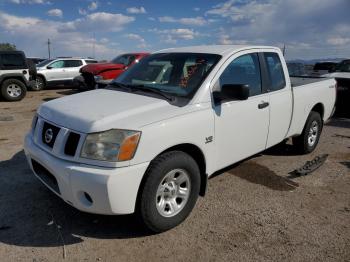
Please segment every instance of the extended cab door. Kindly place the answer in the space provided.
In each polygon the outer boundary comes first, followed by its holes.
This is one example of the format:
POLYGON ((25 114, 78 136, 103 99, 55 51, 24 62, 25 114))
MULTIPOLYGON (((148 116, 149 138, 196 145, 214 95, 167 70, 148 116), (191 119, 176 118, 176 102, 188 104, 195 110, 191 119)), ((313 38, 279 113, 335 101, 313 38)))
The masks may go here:
POLYGON ((262 77, 260 69, 259 58, 258 52, 246 51, 236 54, 227 61, 219 71, 217 76, 214 79, 214 86, 213 91, 220 91, 222 84, 249 84, 250 94, 248 100, 224 101, 218 103, 214 103, 215 127, 215 138, 214 138, 217 154, 217 169, 222 168, 259 152, 265 149, 268 134, 269 118, 269 94, 262 92, 262 77))
POLYGON ((270 107, 269 105, 270 119, 269 132, 267 144, 267 148, 277 144, 284 140, 287 135, 291 121, 293 109, 293 100, 290 82, 289 80, 288 71, 283 59, 281 53, 273 52, 263 52, 260 56, 265 68, 264 67, 267 77, 267 91, 269 95, 270 107))

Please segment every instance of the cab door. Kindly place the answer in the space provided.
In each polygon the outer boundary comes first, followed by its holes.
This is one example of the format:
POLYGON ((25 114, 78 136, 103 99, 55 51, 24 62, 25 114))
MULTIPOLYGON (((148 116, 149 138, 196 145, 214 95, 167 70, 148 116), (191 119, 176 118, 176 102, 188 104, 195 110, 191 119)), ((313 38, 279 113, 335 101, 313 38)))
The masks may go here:
POLYGON ((268 148, 279 143, 285 139, 287 135, 290 125, 292 116, 293 108, 293 98, 291 89, 290 82, 285 79, 289 79, 288 75, 285 75, 288 71, 285 65, 281 62, 281 58, 279 58, 283 55, 276 52, 263 52, 260 57, 262 58, 265 65, 267 77, 267 91, 269 95, 270 105, 270 119, 269 132, 268 139, 266 147, 268 148))
POLYGON ((248 84, 250 94, 248 100, 224 101, 218 103, 214 103, 215 127, 215 143, 217 159, 217 169, 222 168, 236 162, 255 154, 265 149, 268 134, 269 122, 269 94, 263 93, 262 82, 259 60, 258 52, 246 51, 236 54, 227 61, 214 79, 214 83, 213 91, 220 92, 221 87, 225 84, 248 84))

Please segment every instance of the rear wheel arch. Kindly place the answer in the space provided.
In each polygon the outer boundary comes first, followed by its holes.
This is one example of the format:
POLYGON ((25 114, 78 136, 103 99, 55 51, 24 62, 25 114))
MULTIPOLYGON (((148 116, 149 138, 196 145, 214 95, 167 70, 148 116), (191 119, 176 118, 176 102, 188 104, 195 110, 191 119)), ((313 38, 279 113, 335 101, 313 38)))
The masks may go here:
POLYGON ((15 79, 20 81, 26 86, 27 86, 27 82, 23 76, 21 75, 4 75, 4 76, 0 78, 0 84, 1 86, 3 82, 9 79, 15 79))
POLYGON ((322 120, 323 122, 324 112, 324 105, 321 103, 317 103, 317 104, 312 107, 314 108, 312 108, 310 113, 312 112, 316 112, 320 114, 322 120))

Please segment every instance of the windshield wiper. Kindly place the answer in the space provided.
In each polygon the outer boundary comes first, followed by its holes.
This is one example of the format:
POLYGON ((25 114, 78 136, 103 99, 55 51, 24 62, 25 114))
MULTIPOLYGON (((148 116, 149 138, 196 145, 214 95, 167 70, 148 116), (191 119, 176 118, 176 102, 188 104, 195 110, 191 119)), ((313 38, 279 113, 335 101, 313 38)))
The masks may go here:
POLYGON ((174 98, 171 97, 156 89, 142 85, 122 84, 124 83, 116 82, 112 82, 108 85, 114 86, 127 90, 128 92, 132 92, 132 93, 139 90, 141 91, 153 93, 163 97, 164 98, 169 101, 174 101, 174 98))
POLYGON ((174 101, 174 98, 167 95, 157 89, 156 89, 142 85, 128 85, 128 86, 133 88, 137 90, 134 91, 138 90, 146 92, 148 92, 160 95, 161 96, 167 100, 170 101, 174 101))

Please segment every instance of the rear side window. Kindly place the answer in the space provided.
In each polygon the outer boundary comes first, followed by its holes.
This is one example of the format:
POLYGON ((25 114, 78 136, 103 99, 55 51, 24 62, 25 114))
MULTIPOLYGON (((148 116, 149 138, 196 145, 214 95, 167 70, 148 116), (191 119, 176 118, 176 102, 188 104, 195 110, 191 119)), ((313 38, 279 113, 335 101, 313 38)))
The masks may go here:
POLYGON ((261 77, 260 70, 259 61, 257 53, 243 55, 237 58, 230 63, 227 67, 222 74, 219 79, 220 86, 227 84, 249 84, 249 95, 253 96, 261 94, 261 77))
POLYGON ((277 53, 264 53, 265 63, 266 63, 270 81, 270 86, 269 91, 274 91, 282 89, 286 86, 286 83, 283 69, 281 61, 277 53))
POLYGON ((20 54, 1 54, 0 56, 0 60, 3 67, 11 67, 15 68, 17 67, 22 68, 26 65, 25 62, 24 57, 20 54))
POLYGON ((64 67, 78 67, 82 65, 82 61, 80 60, 65 60, 64 67))

